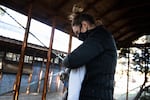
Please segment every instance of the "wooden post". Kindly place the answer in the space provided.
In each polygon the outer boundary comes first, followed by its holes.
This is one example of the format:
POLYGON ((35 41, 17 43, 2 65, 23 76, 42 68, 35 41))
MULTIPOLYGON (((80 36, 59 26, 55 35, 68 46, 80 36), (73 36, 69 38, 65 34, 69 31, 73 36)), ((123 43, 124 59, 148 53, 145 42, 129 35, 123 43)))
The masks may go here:
POLYGON ((28 86, 26 90, 26 94, 29 94, 30 92, 30 85, 32 78, 32 74, 33 73, 29 74, 28 82, 28 86))
POLYGON ((0 80, 1 82, 2 78, 3 73, 1 71, 0 73, 0 80))
POLYGON ((49 74, 48 87, 48 92, 50 92, 50 91, 52 80, 53 76, 52 78, 53 72, 52 70, 49 74))
POLYGON ((130 78, 129 73, 130 69, 129 71, 130 63, 130 55, 129 57, 130 53, 130 49, 128 47, 128 63, 127 76, 127 85, 126 96, 126 100, 128 100, 129 87, 129 76, 130 78))
POLYGON ((53 43, 54 36, 55 26, 55 19, 53 19, 53 23, 52 30, 51 34, 49 47, 47 55, 47 61, 46 66, 46 70, 44 82, 43 94, 42 95, 42 100, 46 100, 47 84, 49 73, 49 71, 51 60, 52 47, 53 43))
POLYGON ((2 78, 2 70, 3 68, 2 69, 3 64, 3 60, 4 56, 3 53, 0 52, 0 81, 2 78))
POLYGON ((16 81, 14 85, 14 93, 13 100, 18 100, 19 91, 20 87, 21 79, 23 68, 24 60, 25 50, 27 46, 27 42, 29 31, 31 19, 32 3, 29 8, 28 18, 25 32, 24 39, 23 43, 22 44, 21 53, 18 66, 18 71, 16 77, 16 81))
POLYGON ((69 43, 68 52, 69 54, 71 52, 72 42, 72 33, 70 33, 69 43))
POLYGON ((29 94, 30 92, 30 84, 32 79, 33 69, 34 58, 35 54, 33 57, 32 64, 32 73, 29 74, 28 82, 28 86, 26 90, 26 94, 29 94))
POLYGON ((42 67, 40 70, 38 83, 37 93, 41 92, 40 91, 40 87, 42 79, 42 73, 43 75, 42 67))
POLYGON ((40 91, 40 87, 42 79, 43 70, 42 69, 44 65, 44 57, 43 59, 40 70, 38 81, 38 86, 37 90, 38 94, 40 91))

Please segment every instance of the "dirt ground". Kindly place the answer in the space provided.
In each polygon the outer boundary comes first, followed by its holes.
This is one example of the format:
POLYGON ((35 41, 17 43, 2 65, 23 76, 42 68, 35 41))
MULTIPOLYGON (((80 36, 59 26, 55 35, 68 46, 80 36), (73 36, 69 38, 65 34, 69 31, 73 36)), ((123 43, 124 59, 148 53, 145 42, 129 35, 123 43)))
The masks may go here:
MULTIPOLYGON (((42 100, 41 97, 42 99, 42 94, 33 93, 28 95, 24 94, 20 94, 19 96, 19 100, 42 100)), ((46 100, 62 100, 62 93, 58 93, 56 92, 54 93, 48 93, 46 97, 46 100)), ((0 96, 0 100, 12 100, 13 99, 13 95, 8 95, 10 96, 0 96)))

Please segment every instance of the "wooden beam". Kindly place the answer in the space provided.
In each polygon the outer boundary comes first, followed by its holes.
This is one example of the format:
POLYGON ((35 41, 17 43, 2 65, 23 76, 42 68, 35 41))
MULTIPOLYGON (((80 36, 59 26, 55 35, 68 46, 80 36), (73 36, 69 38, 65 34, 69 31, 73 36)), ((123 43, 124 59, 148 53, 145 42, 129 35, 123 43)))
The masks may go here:
POLYGON ((69 36, 69 40, 68 53, 72 52, 71 51, 72 43, 72 33, 69 34, 70 38, 69 36))
POLYGON ((89 3, 85 3, 88 2, 86 0, 82 0, 81 2, 83 6, 85 11, 87 11, 92 8, 95 8, 95 4, 98 4, 96 3, 103 1, 101 0, 91 0, 93 1, 89 3))
POLYGON ((22 73, 23 71, 23 65, 24 61, 25 49, 26 51, 28 37, 30 25, 31 19, 32 3, 29 8, 28 19, 26 28, 24 38, 24 40, 22 44, 21 53, 18 67, 18 69, 19 67, 18 72, 16 76, 16 81, 14 85, 14 93, 13 100, 18 100, 20 86, 22 73))
POLYGON ((138 25, 140 26, 129 26, 129 29, 121 33, 119 33, 121 34, 114 38, 117 40, 118 40, 124 36, 128 33, 133 32, 138 32, 136 33, 142 32, 140 33, 150 32, 149 25, 150 27, 150 23, 144 23, 142 24, 138 25))
POLYGON ((150 43, 146 43, 144 44, 132 44, 131 47, 143 48, 144 47, 150 47, 150 43))
MULTIPOLYGON (((133 18, 132 22, 128 21, 124 22, 125 23, 119 26, 121 27, 118 27, 114 30, 110 31, 114 34, 115 39, 118 39, 118 37, 122 37, 124 34, 129 32, 134 31, 134 28, 136 32, 140 31, 141 33, 143 29, 143 32, 149 32, 150 29, 148 28, 150 25, 149 21, 145 21, 146 19, 144 18, 142 18, 140 19, 136 21, 135 22, 133 18), (124 29, 128 28, 128 30, 126 30, 124 29), (144 24, 143 20, 144 21, 146 22, 144 24), (125 31, 122 32, 122 30, 125 30, 125 31)), ((148 17, 147 19, 148 20, 148 17)))
MULTIPOLYGON (((115 19, 105 26, 107 27, 108 27, 108 28, 112 26, 116 23, 123 21, 131 21, 134 22, 132 20, 138 19, 142 19, 149 18, 150 17, 150 13, 146 13, 140 12, 142 13, 137 12, 139 13, 132 12, 134 13, 129 13, 129 12, 125 15, 123 15, 118 18, 115 19)), ((145 20, 144 19, 144 21, 145 21, 145 20)))
POLYGON ((149 0, 146 1, 142 0, 144 1, 139 0, 135 2, 134 0, 130 0, 126 1, 122 1, 118 2, 117 6, 113 8, 115 9, 112 10, 116 11, 126 9, 136 9, 148 6, 150 6, 150 4, 149 0))
POLYGON ((53 19, 53 23, 51 35, 50 40, 49 47, 47 55, 47 58, 46 69, 44 82, 44 86, 42 96, 42 100, 46 100, 47 86, 48 79, 49 73, 49 71, 51 60, 52 49, 54 36, 55 26, 55 19, 53 19))
MULTIPOLYGON (((28 86, 26 90, 26 94, 29 94, 30 92, 30 85, 32 78, 32 74, 33 73, 29 74, 28 82, 28 86)), ((33 66, 32 65, 32 67, 33 67, 33 66)))
POLYGON ((126 40, 122 41, 117 41, 117 47, 118 49, 124 47, 125 48, 126 46, 126 48, 131 46, 132 44, 132 42, 130 42, 138 38, 144 34, 142 33, 138 33, 138 32, 134 34, 134 36, 135 37, 131 36, 126 40), (132 38, 131 39, 131 37, 132 37, 132 38))
POLYGON ((132 0, 128 1, 123 1, 125 2, 121 1, 117 3, 109 9, 104 13, 99 16, 99 17, 103 18, 109 14, 110 13, 120 11, 126 11, 130 9, 134 9, 137 8, 135 9, 147 6, 150 6, 150 2, 145 2, 141 1, 141 3, 136 3, 138 2, 133 1, 135 3, 129 3, 132 2, 132 0))

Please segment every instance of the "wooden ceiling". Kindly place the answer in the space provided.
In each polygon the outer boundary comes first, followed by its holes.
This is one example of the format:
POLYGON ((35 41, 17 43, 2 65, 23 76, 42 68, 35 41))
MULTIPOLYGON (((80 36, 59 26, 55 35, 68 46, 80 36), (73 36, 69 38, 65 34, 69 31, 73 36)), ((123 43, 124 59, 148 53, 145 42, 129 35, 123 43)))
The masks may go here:
POLYGON ((30 4, 32 4, 32 16, 33 18, 46 24, 52 26, 53 21, 54 17, 55 19, 56 28, 67 33, 71 33, 72 31, 70 26, 70 22, 68 19, 68 15, 71 13, 73 5, 76 4, 80 3, 84 8, 86 12, 88 12, 94 16, 96 17, 94 18, 98 20, 100 19, 108 29, 110 31, 111 31, 116 41, 118 48, 127 47, 131 45, 132 45, 132 41, 143 35, 146 35, 150 33, 150 5, 150 0, 0 0, 0 4, 26 15, 28 14, 28 9, 30 4))

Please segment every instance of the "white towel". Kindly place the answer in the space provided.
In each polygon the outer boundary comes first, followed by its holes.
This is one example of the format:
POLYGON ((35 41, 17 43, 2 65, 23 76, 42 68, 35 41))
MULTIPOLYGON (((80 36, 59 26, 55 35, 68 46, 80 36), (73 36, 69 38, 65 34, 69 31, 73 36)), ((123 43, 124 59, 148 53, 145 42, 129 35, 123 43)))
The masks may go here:
POLYGON ((71 69, 70 76, 69 75, 69 80, 68 95, 68 99, 66 100, 79 100, 80 91, 83 79, 84 79, 85 74, 86 70, 85 66, 82 66, 82 67, 75 69, 71 69))

